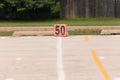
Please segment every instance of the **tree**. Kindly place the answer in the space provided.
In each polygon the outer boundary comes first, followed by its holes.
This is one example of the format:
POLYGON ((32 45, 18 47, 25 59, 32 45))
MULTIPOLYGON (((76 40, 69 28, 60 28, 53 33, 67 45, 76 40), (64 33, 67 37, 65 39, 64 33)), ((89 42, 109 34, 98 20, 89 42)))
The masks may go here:
POLYGON ((30 18, 31 16, 31 18, 35 17, 38 18, 41 14, 45 14, 49 12, 43 12, 46 11, 50 11, 51 6, 55 4, 55 0, 0 0, 0 4, 1 2, 0 6, 1 8, 1 4, 4 5, 1 10, 3 11, 0 11, 4 13, 0 14, 1 16, 2 17, 10 19, 19 17, 20 19, 22 15, 23 16, 25 16, 22 18, 27 18, 25 17, 30 18), (4 15, 4 16, 1 15, 5 14, 4 15))

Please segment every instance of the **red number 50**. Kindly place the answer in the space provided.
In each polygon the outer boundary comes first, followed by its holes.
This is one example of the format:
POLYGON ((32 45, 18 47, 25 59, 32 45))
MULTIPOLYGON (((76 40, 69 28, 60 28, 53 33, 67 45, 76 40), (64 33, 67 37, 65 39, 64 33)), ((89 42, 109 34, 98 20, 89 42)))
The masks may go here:
POLYGON ((66 25, 67 24, 55 24, 54 27, 54 36, 62 37, 66 37, 67 36, 66 25))

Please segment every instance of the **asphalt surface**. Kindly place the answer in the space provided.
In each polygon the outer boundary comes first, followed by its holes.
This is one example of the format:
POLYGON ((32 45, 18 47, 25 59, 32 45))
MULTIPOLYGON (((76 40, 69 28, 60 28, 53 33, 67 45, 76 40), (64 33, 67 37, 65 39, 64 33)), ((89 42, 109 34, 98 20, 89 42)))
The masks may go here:
POLYGON ((92 36, 88 35, 90 36, 72 36, 61 38, 48 36, 30 37, 0 37, 0 80, 120 80, 120 35, 104 36, 92 36))

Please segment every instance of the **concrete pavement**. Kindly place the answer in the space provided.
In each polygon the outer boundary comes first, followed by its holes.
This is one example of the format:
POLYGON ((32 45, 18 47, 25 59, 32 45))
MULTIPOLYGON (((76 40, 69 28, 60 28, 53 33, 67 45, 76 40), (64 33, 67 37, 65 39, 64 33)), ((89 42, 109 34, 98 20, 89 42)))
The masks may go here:
POLYGON ((62 38, 61 46, 59 50, 58 43, 59 45, 58 38, 56 37, 47 36, 31 37, 0 37, 0 80, 62 80, 64 79, 59 77, 62 76, 58 73, 63 70, 65 76, 64 80, 107 80, 104 74, 105 72, 107 72, 110 78, 110 80, 120 80, 120 53, 120 36, 118 35, 115 35, 111 36, 74 36, 66 37, 62 38), (96 51, 97 56, 102 65, 105 70, 106 71, 102 73, 100 65, 98 65, 93 57, 94 57, 92 54, 92 50, 96 51), (61 64, 63 68, 59 68, 59 64, 61 64))

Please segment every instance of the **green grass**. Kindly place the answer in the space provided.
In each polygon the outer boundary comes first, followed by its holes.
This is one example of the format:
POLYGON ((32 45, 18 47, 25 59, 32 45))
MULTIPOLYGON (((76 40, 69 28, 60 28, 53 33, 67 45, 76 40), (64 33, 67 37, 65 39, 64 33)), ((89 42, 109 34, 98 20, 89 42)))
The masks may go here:
POLYGON ((101 31, 100 29, 83 29, 85 30, 80 30, 68 31, 69 35, 99 35, 101 31))
POLYGON ((53 26, 55 24, 67 24, 69 26, 120 26, 120 18, 76 18, 74 19, 66 19, 52 20, 37 21, 9 21, 11 20, 7 21, 0 21, 0 27, 28 27, 39 26, 37 27, 42 26, 53 26))
POLYGON ((13 32, 14 31, 0 31, 0 36, 12 36, 13 32))

